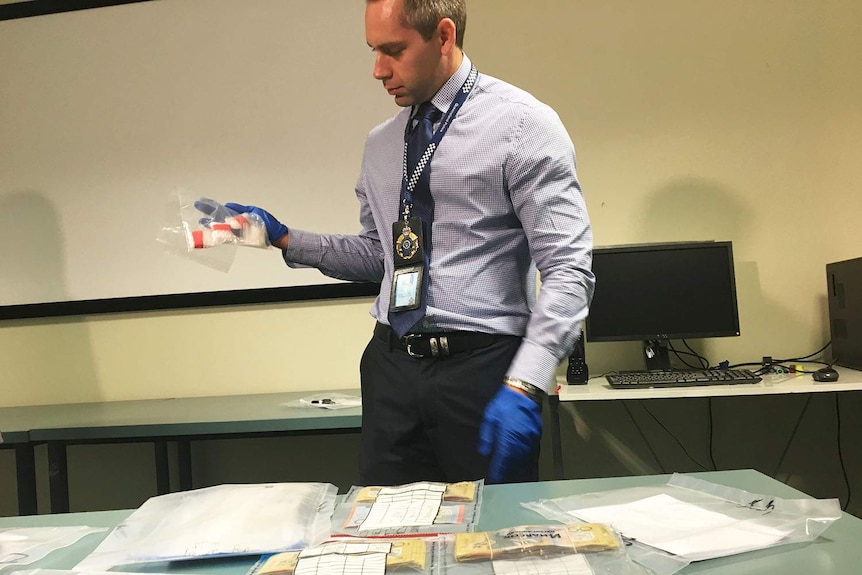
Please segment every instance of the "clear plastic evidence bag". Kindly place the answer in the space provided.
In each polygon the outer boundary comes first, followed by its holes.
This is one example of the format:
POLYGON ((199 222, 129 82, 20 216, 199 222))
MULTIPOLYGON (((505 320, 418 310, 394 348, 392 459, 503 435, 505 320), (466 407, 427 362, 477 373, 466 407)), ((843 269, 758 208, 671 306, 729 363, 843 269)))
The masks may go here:
POLYGON ((366 537, 443 533, 473 531, 478 520, 484 485, 484 480, 450 483, 422 482, 390 487, 370 486, 353 486, 336 508, 332 520, 334 534, 339 535, 366 537))
POLYGON ((196 196, 180 189, 173 193, 166 203, 161 228, 158 233, 156 239, 168 252, 225 273, 230 270, 236 255, 237 248, 241 246, 266 248, 270 246, 264 221, 255 213, 238 213, 212 199, 196 196))
POLYGON ((769 495, 757 494, 713 483, 684 474, 674 474, 665 485, 626 488, 531 502, 521 504, 547 518, 559 521, 570 521, 574 518, 592 522, 599 521, 613 526, 630 545, 629 553, 633 559, 660 575, 671 575, 693 561, 699 561, 792 543, 813 541, 842 515, 837 499, 784 499, 769 495))
POLYGON ((265 556, 250 571, 249 575, 303 575, 310 573, 379 575, 401 573, 419 575, 653 575, 628 557, 624 543, 614 530, 605 525, 578 523, 566 525, 530 525, 485 532, 462 532, 431 536, 383 537, 368 539, 350 537, 303 550, 265 556))
POLYGON ((143 563, 223 556, 254 555, 305 548, 323 542, 330 535, 331 519, 338 487, 327 483, 271 483, 259 484, 224 485, 152 497, 113 529, 97 548, 74 568, 78 571, 104 571, 116 566, 143 563))

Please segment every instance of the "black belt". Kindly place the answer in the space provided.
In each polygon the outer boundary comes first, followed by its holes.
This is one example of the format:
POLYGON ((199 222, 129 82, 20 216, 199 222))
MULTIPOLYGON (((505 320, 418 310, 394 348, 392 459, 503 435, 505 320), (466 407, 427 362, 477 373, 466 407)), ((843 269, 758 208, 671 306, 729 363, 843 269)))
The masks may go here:
POLYGON ((387 343, 391 349, 401 349, 416 358, 442 358, 467 351, 486 347, 503 338, 514 337, 506 335, 496 335, 478 332, 436 332, 407 334, 401 338, 387 325, 378 322, 375 327, 373 336, 387 343))

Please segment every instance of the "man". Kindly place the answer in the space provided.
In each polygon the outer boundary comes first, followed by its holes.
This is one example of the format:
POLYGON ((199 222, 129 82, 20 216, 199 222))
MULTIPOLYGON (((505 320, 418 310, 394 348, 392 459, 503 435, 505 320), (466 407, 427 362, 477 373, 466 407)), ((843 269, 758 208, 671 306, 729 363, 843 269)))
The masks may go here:
POLYGON ((318 234, 286 227, 262 208, 227 203, 232 210, 258 213, 265 221, 270 242, 281 249, 288 267, 313 266, 330 276, 346 280, 382 282, 371 312, 378 322, 360 363, 363 411, 359 480, 366 485, 394 485, 423 480, 451 482, 484 478, 489 482, 537 480, 542 400, 553 388, 557 364, 573 347, 593 292, 591 229, 576 174, 573 145, 556 113, 524 91, 476 71, 462 49, 466 15, 465 0, 366 0, 365 37, 375 56, 373 75, 403 109, 368 135, 356 191, 360 204, 361 233, 354 236, 318 234), (543 285, 536 296, 536 267, 543 285))

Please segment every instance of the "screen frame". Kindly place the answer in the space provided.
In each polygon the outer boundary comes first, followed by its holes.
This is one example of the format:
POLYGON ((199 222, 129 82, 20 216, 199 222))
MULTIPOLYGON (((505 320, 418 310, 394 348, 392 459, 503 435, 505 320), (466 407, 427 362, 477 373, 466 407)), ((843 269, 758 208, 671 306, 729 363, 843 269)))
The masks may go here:
MULTIPOLYGON (((238 261, 233 276, 253 278, 249 271, 256 274, 258 269, 271 271, 262 271, 262 281, 221 281, 225 276, 216 274, 211 270, 205 270, 191 283, 161 286, 154 290, 138 288, 133 277, 118 273, 124 286, 132 286, 127 290, 108 290, 78 291, 76 284, 70 288, 69 278, 73 269, 68 263, 72 254, 90 266, 95 262, 93 269, 111 270, 114 263, 103 258, 105 254, 125 253, 131 244, 137 247, 158 245, 150 240, 149 232, 143 232, 143 241, 129 242, 116 250, 111 242, 100 242, 99 247, 112 246, 97 254, 76 248, 71 249, 65 240, 74 236, 69 221, 86 221, 77 217, 80 212, 95 213, 91 201, 75 203, 84 207, 77 213, 71 214, 46 201, 38 186, 14 185, 10 196, 0 193, 0 199, 25 197, 44 210, 35 214, 46 217, 34 220, 53 233, 34 234, 40 241, 30 241, 30 228, 25 226, 27 233, 20 236, 22 243, 26 241, 30 252, 51 254, 52 277, 42 280, 42 276, 34 273, 36 287, 50 286, 45 295, 37 289, 19 292, 27 297, 7 299, 0 303, 0 322, 9 321, 169 310, 196 309, 230 306, 243 306, 311 301, 338 300, 376 297, 381 289, 379 283, 349 282, 330 277, 311 269, 294 271, 282 281, 277 275, 285 268, 267 263, 267 267, 254 267, 263 256, 264 250, 249 250, 244 261, 238 261), (57 218, 57 222, 48 221, 47 217, 57 218), (214 281, 207 283, 211 277, 214 281)), ((123 18, 123 5, 139 5, 128 10, 156 10, 160 3, 147 0, 71 0, 64 2, 49 0, 29 0, 0 5, 0 22, 15 29, 25 26, 31 26, 48 29, 52 26, 59 27, 67 17, 64 13, 80 11, 93 13, 72 15, 68 17, 88 20, 98 18, 113 24, 115 18, 123 18), (24 22, 25 18, 42 22, 24 22)), ((159 219, 161 195, 154 202, 144 203, 146 212, 139 209, 132 216, 142 215, 133 226, 120 223, 121 227, 137 230, 155 228, 152 224, 165 225, 165 218, 159 219)), ((328 210, 319 215, 313 214, 306 222, 310 229, 316 229, 321 218, 333 226, 332 233, 340 232, 349 233, 354 229, 356 216, 352 211, 337 214, 341 217, 338 224, 333 224, 333 214, 328 210)), ((380 122, 392 115, 391 104, 375 84, 368 82, 366 91, 375 98, 374 105, 379 106, 380 122)), ((346 167, 345 186, 328 188, 352 190, 355 182, 355 170, 346 167)), ((134 264, 139 269, 153 270, 150 275, 171 275, 160 270, 158 264, 134 264)), ((168 190, 170 186, 152 185, 153 175, 147 174, 144 189, 168 190)), ((355 127, 358 137, 364 138, 368 129, 363 118, 355 127)), ((261 185, 260 190, 278 190, 279 195, 284 187, 261 185)), ((76 278, 85 277, 84 287, 98 282, 89 280, 86 274, 77 273, 76 278)), ((131 221, 123 212, 123 218, 103 217, 102 220, 131 221)), ((178 260, 164 255, 166 262, 179 268, 178 260)), ((203 34, 210 28, 208 16, 202 24, 203 34)), ((139 261, 124 255, 119 258, 123 263, 139 261)), ((116 32, 118 28, 105 24, 101 29, 116 32)), ((16 249, 19 236, 13 234, 12 249, 16 249)), ((196 14, 190 13, 188 23, 197 23, 196 14)), ((196 181, 202 189, 208 189, 198 179, 190 179, 189 185, 196 181)), ((356 75, 364 78, 366 74, 363 67, 356 75)), ((365 61, 365 54, 355 56, 358 61, 365 61)), ((161 163, 146 163, 148 169, 161 163)), ((321 20, 321 26, 328 24, 331 19, 321 20)), ((156 176, 163 174, 161 170, 152 170, 156 176)), ((8 283, 15 285, 22 284, 17 279, 8 283)), ((235 9, 252 11, 243 5, 235 9)), ((280 161, 276 170, 285 168, 280 161)), ((41 264, 33 257, 34 267, 41 264)), ((209 170, 199 170, 214 177, 209 170)), ((30 253, 22 251, 24 260, 30 253)), ((17 214, 13 208, 8 214, 17 214)), ((163 249, 155 255, 162 256, 163 249)), ((111 61, 118 60, 111 54, 111 61)), ((242 54, 250 60, 251 55, 242 54)), ((34 46, 40 44, 33 39, 34 46)), ((127 202, 116 202, 122 206, 127 202)), ((32 229, 40 229, 36 224, 32 229)))
MULTIPOLYGON (((716 331, 691 331, 667 333, 659 333, 596 334, 594 320, 588 315, 585 322, 585 333, 587 342, 651 341, 656 340, 691 339, 740 336, 739 312, 732 243, 731 241, 683 241, 677 242, 647 243, 597 247, 593 251, 594 269, 596 256, 600 257, 604 254, 633 253, 646 252, 669 252, 694 249, 716 249, 726 255, 728 277, 730 284, 730 290, 729 294, 733 318, 732 325, 729 329, 716 331)), ((601 278, 597 273, 596 282, 596 291, 601 290, 601 278)))
POLYGON ((380 290, 380 283, 351 282, 313 285, 187 293, 97 299, 24 304, 0 306, 0 321, 63 317, 189 309, 272 304, 308 301, 318 301, 376 297, 380 290))

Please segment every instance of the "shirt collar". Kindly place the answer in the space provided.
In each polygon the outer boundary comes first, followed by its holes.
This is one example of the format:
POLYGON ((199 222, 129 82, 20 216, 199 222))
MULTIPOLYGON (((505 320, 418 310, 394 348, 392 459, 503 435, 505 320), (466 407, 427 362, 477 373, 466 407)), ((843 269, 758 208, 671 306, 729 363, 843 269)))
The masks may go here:
MULTIPOLYGON (((465 53, 461 64, 456 72, 451 76, 431 99, 432 104, 440 111, 444 113, 447 111, 454 100, 458 92, 468 77, 472 68, 472 63, 465 53)), ((418 110, 418 105, 411 110, 411 119, 418 110)))

